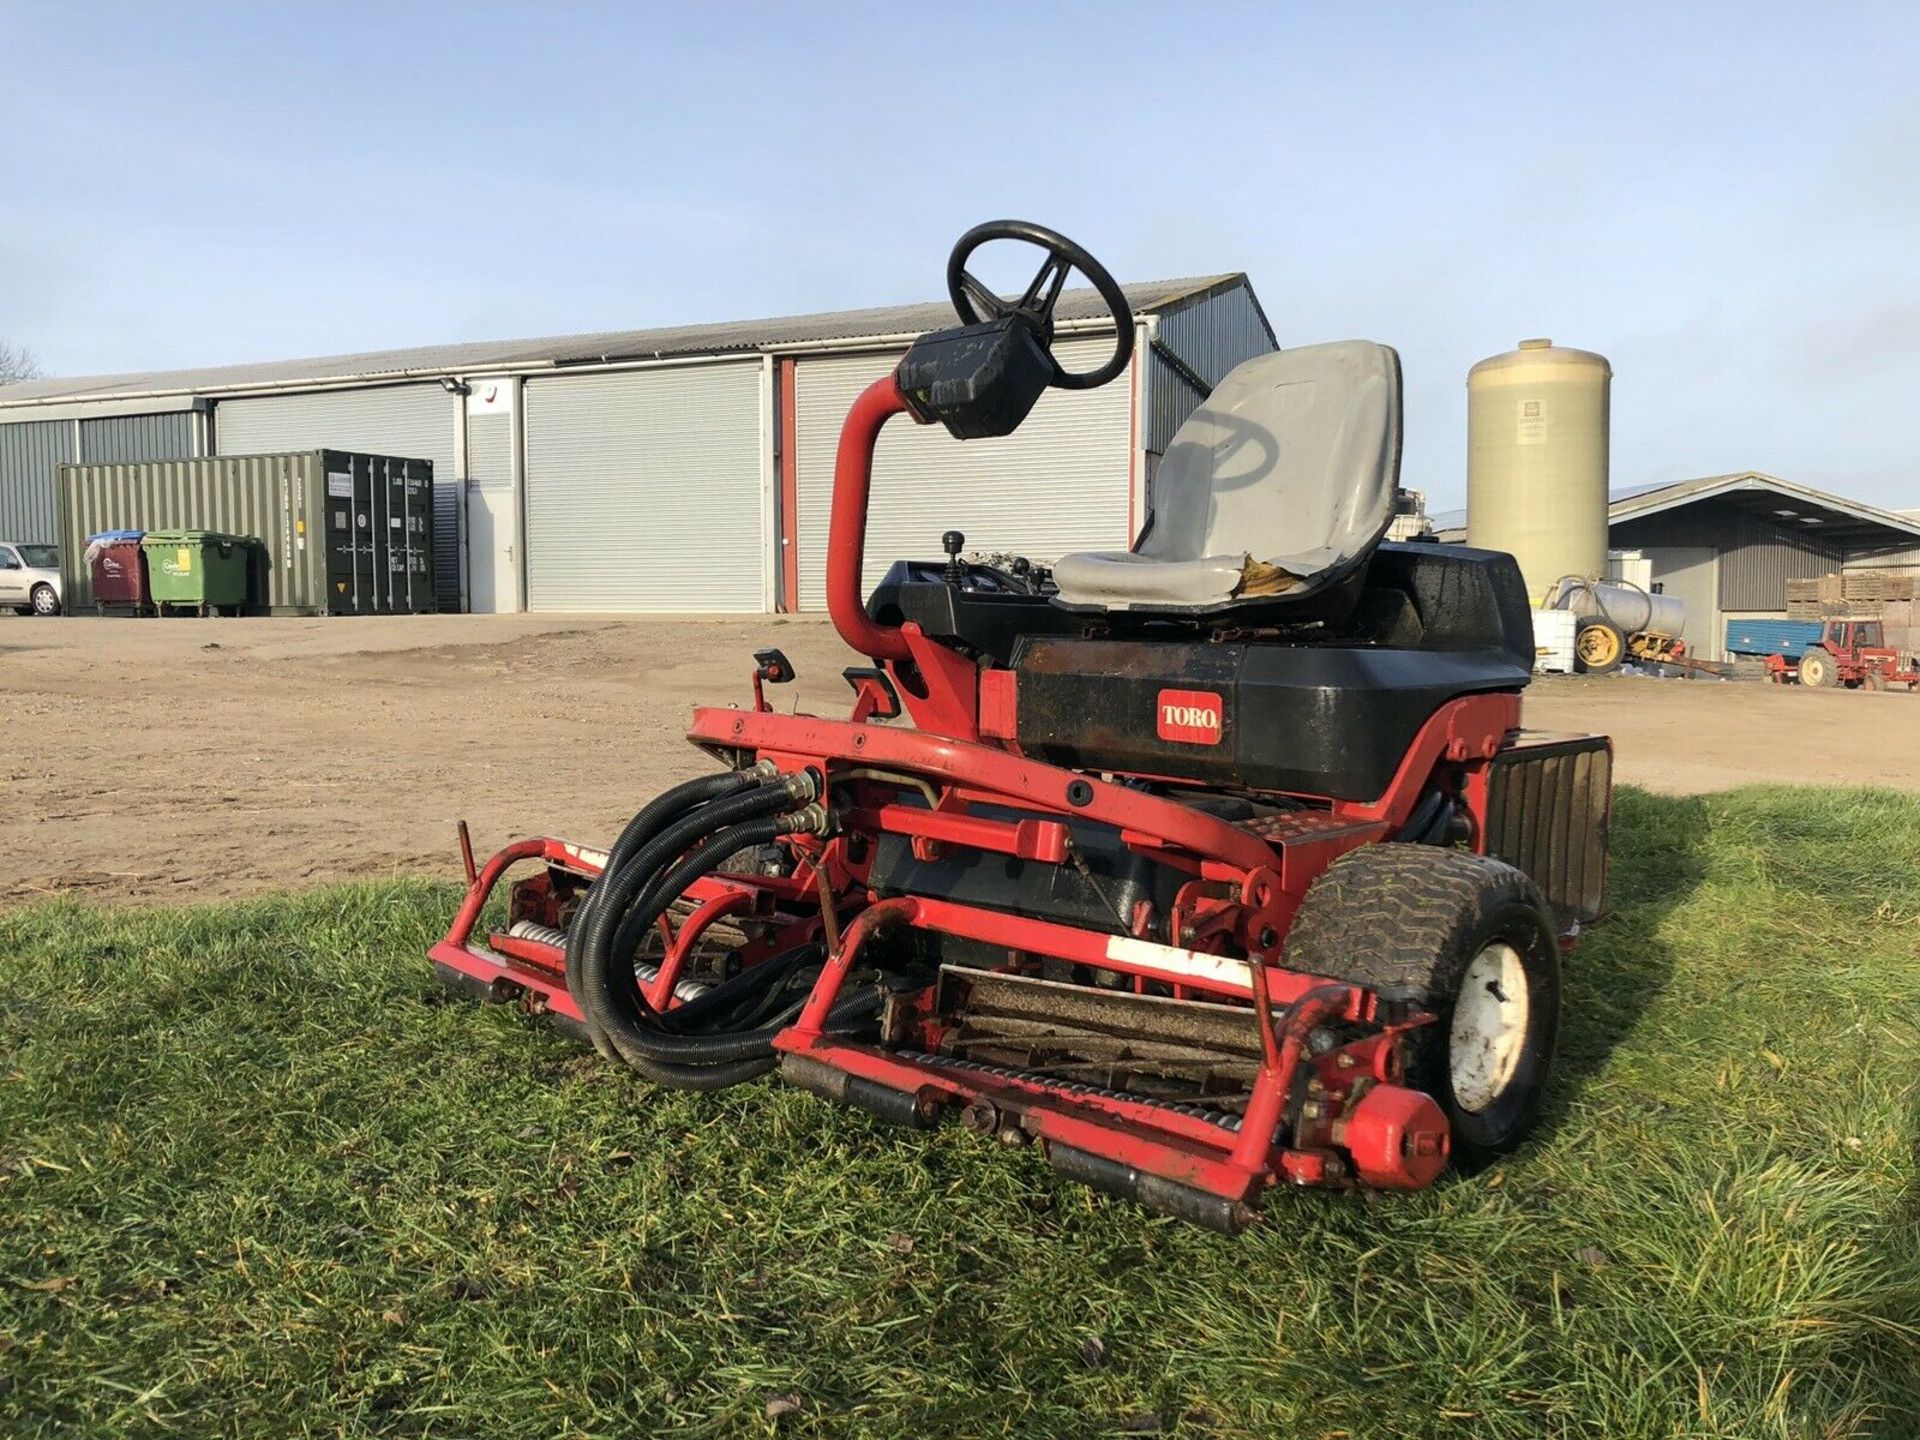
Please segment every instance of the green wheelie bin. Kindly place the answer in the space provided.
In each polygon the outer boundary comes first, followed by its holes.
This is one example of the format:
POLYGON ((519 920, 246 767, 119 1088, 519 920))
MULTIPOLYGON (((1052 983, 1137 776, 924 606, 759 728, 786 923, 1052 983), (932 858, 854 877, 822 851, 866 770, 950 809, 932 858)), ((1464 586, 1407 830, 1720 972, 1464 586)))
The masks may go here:
POLYGON ((193 613, 204 616, 218 613, 239 614, 247 599, 249 538, 199 529, 148 530, 140 543, 147 560, 151 600, 161 614, 193 613))

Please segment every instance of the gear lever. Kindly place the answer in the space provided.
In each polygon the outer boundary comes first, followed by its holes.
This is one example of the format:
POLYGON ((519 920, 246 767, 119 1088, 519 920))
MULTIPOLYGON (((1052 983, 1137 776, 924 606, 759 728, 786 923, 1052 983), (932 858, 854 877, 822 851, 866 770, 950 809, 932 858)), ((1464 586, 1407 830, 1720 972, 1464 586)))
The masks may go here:
POLYGON ((964 534, 957 530, 950 530, 943 533, 941 543, 948 557, 945 569, 945 579, 947 584, 958 587, 966 575, 965 566, 959 558, 965 542, 964 534))

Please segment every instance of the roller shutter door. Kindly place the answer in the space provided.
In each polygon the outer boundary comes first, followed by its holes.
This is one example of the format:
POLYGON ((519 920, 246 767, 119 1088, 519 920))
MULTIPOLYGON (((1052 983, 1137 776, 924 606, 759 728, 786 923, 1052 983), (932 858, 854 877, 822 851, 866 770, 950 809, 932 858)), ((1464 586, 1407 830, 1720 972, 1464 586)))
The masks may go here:
POLYGON ((763 444, 764 369, 754 361, 529 380, 524 390, 528 609, 537 611, 762 612, 767 608, 770 549, 765 517, 770 495, 763 444))
POLYGON ((277 453, 325 448, 433 462, 435 476, 455 476, 455 428, 461 416, 461 399, 433 384, 332 391, 223 400, 216 404, 214 422, 216 454, 227 455, 277 453))
MULTIPOLYGON (((1044 562, 1081 549, 1125 549, 1130 542, 1130 384, 1126 375, 1094 391, 1048 390, 1012 437, 956 442, 941 426, 916 426, 903 416, 888 423, 876 448, 862 592, 867 594, 895 558, 941 558, 940 536, 951 528, 965 532, 968 552, 1009 552, 1044 562)), ((837 443, 846 413, 863 388, 896 366, 902 352, 801 359, 794 370, 799 599, 802 610, 825 609, 825 561, 837 443)), ((1069 370, 1091 370, 1112 354, 1111 338, 1062 341, 1056 351, 1069 370)))

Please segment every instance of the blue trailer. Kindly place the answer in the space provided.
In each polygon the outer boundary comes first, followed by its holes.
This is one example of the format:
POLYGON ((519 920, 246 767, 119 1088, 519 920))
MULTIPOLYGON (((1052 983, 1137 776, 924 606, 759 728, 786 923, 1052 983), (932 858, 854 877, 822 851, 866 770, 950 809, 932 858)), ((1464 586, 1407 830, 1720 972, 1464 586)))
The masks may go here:
POLYGON ((1823 632, 1823 621, 1729 620, 1726 625, 1724 650, 1726 654, 1755 656, 1778 655, 1797 657, 1820 640, 1823 632))

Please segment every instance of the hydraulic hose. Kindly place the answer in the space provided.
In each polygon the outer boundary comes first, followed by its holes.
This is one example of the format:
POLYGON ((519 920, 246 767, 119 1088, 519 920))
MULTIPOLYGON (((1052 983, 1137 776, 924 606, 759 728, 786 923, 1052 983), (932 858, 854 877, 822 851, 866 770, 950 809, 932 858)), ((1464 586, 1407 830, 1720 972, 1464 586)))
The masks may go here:
MULTIPOLYGON (((781 1013, 770 1023, 733 1033, 674 1033, 647 1003, 607 930, 614 929, 622 892, 630 892, 644 856, 636 856, 629 869, 620 873, 619 886, 582 944, 580 1005, 626 1063, 644 1075, 672 1084, 689 1084, 697 1069, 703 1082, 724 1083, 714 1070, 748 1079, 771 1065, 773 1040, 792 1015, 781 1013), (759 1068, 736 1071, 742 1064, 759 1068)), ((618 922, 644 932, 691 883, 721 866, 736 852, 823 821, 819 811, 813 810, 749 820, 721 830, 669 868, 618 922)), ((879 1002, 875 994, 851 997, 834 1008, 828 1023, 837 1030, 866 1018, 879 1002)), ((666 846, 669 831, 654 844, 666 846)))
MULTIPOLYGON (((752 768, 698 777, 666 790, 642 807, 626 825, 610 851, 603 872, 603 877, 622 867, 635 852, 681 812, 767 782, 773 775, 772 767, 763 763, 752 768)), ((602 895, 602 887, 595 885, 590 889, 572 921, 567 948, 567 974, 570 988, 577 964, 577 946, 572 937, 579 935, 602 895)))
POLYGON ((778 773, 769 762, 761 762, 752 768, 699 777, 663 792, 633 816, 610 851, 606 868, 610 871, 620 867, 670 820, 683 810, 728 796, 746 788, 764 785, 778 773))
POLYGON ((810 775, 801 774, 768 781, 748 791, 706 804, 663 828, 616 871, 611 868, 602 877, 603 900, 590 918, 585 940, 594 941, 602 924, 612 925, 613 953, 629 958, 635 956, 653 921, 636 922, 639 911, 630 907, 649 889, 660 870, 696 844, 726 827, 808 802, 817 792, 817 785, 810 775))
MULTIPOLYGON (((775 1028, 768 1027, 728 1034, 676 1034, 645 999, 608 933, 616 912, 611 901, 583 943, 580 1005, 629 1064, 637 1057, 656 1063, 714 1064, 768 1055, 775 1028)), ((724 829, 668 869, 619 923, 633 925, 643 933, 693 881, 718 868, 739 849, 769 841, 798 827, 802 817, 790 814, 747 821, 724 829)))
POLYGON ((1443 790, 1436 788, 1427 792, 1416 804, 1408 819, 1394 838, 1400 841, 1411 843, 1427 843, 1425 837, 1432 828, 1436 818, 1447 809, 1446 797, 1443 790))
MULTIPOLYGON (((567 976, 569 991, 579 1000, 595 1048, 608 1059, 618 1058, 604 1034, 604 1026, 587 1003, 582 967, 586 949, 617 929, 623 913, 663 867, 695 841, 731 823, 788 807, 797 799, 810 799, 817 787, 811 776, 756 775, 748 770, 746 788, 736 785, 684 813, 663 806, 645 827, 637 815, 622 839, 636 838, 617 865, 612 857, 569 929, 567 976)), ((626 943, 625 954, 636 949, 640 935, 634 933, 626 943)))

